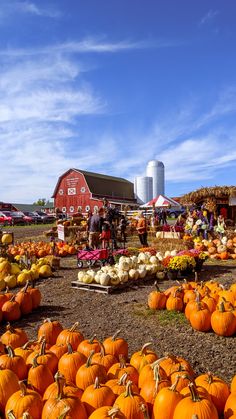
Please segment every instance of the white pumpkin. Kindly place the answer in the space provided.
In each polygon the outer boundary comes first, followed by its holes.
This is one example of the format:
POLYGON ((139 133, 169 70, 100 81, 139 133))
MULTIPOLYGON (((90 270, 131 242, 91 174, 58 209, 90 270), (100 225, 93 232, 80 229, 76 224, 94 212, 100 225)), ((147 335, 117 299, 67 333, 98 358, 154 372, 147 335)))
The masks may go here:
POLYGON ((87 274, 93 278, 93 280, 94 280, 96 273, 96 272, 91 269, 89 270, 87 270, 87 274))
POLYGON ((110 281, 110 277, 107 273, 103 272, 102 272, 100 276, 100 284, 106 286, 108 285, 110 281))
POLYGON ((138 269, 139 275, 139 276, 141 279, 145 278, 146 274, 147 274, 146 265, 140 265, 138 269))
POLYGON ((129 275, 127 271, 125 271, 119 270, 118 273, 118 277, 121 283, 123 283, 128 282, 129 278, 129 275))
POLYGON ((128 260, 123 260, 121 261, 120 259, 119 264, 119 269, 127 271, 129 271, 130 267, 130 261, 128 260))
POLYGON ((80 281, 80 282, 84 279, 82 279, 84 275, 84 272, 83 271, 79 271, 78 274, 78 281, 80 281))
POLYGON ((82 281, 87 284, 89 284, 93 282, 93 277, 88 274, 85 272, 83 278, 82 276, 82 281))
POLYGON ((94 281, 99 284, 100 284, 100 277, 103 272, 104 271, 98 270, 95 274, 94 281))
POLYGON ((149 255, 147 253, 141 252, 140 252, 138 256, 138 260, 140 264, 140 262, 145 263, 149 263, 149 255))
POLYGON ((153 255, 153 256, 150 257, 149 262, 152 264, 158 264, 159 262, 158 258, 157 257, 153 255))
POLYGON ((120 282, 120 280, 118 276, 114 277, 111 277, 110 280, 111 285, 118 285, 120 282))
POLYGON ((165 251, 164 257, 166 257, 171 255, 171 252, 167 250, 168 251, 165 251))
POLYGON ((177 250, 172 250, 170 253, 171 256, 176 256, 177 254, 177 250))
POLYGON ((137 280, 139 277, 139 271, 135 269, 130 269, 129 272, 129 278, 133 280, 137 280))

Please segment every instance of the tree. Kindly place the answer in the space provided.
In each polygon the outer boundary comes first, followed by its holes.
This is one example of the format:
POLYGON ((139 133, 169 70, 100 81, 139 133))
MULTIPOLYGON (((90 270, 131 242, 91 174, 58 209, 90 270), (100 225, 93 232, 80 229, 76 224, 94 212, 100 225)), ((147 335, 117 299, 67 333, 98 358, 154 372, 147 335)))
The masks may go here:
POLYGON ((46 202, 46 199, 45 198, 42 198, 38 199, 38 201, 34 202, 33 205, 44 206, 45 206, 46 202))

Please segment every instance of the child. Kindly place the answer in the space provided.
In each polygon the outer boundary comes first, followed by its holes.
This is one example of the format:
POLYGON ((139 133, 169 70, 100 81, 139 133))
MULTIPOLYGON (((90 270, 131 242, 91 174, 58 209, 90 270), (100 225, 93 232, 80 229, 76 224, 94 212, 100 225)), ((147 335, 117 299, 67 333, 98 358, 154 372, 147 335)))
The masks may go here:
POLYGON ((109 223, 105 221, 102 226, 102 231, 100 235, 100 237, 102 244, 102 248, 109 248, 110 241, 111 237, 111 231, 109 223))

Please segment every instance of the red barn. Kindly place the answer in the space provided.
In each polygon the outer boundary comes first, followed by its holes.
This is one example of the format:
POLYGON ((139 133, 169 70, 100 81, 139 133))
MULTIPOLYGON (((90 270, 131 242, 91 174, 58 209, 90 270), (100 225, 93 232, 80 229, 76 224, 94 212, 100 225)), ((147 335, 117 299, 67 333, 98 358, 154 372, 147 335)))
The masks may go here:
POLYGON ((104 198, 108 200, 109 204, 119 207, 121 209, 122 205, 135 206, 137 203, 134 194, 134 187, 133 183, 125 179, 86 171, 77 169, 70 169, 60 176, 54 191, 52 198, 54 198, 54 206, 63 212, 71 215, 77 212, 83 212, 92 211, 96 208, 102 207, 104 202, 104 198))

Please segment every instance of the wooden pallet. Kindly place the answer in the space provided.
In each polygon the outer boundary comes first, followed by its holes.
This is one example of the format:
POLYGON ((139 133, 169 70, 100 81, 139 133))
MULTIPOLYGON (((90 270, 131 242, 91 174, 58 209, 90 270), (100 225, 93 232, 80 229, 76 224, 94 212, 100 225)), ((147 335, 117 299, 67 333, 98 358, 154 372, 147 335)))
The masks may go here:
POLYGON ((130 284, 128 282, 123 284, 113 285, 109 285, 107 286, 95 283, 93 283, 87 284, 82 282, 76 281, 72 281, 71 284, 72 288, 76 288, 81 290, 90 291, 101 293, 108 294, 114 293, 116 291, 127 288, 130 284))

